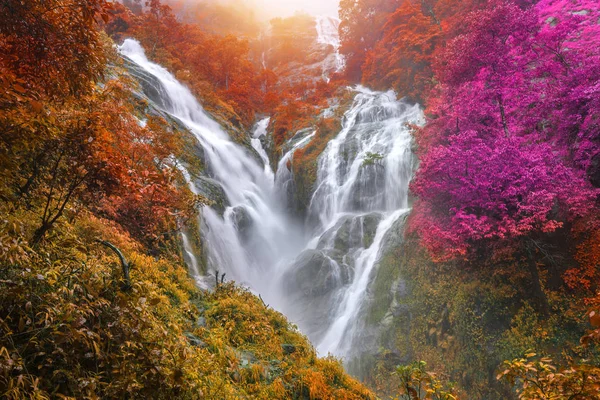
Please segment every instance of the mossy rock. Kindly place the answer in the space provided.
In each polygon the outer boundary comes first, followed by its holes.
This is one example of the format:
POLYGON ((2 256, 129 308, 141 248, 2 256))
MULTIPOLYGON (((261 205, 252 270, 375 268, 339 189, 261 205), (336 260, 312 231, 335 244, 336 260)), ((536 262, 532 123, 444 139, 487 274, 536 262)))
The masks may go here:
POLYGON ((351 249, 368 248, 372 245, 378 226, 383 216, 381 213, 374 212, 368 214, 356 216, 348 216, 342 219, 333 227, 322 235, 316 248, 325 249, 331 241, 333 245, 333 249, 344 254, 348 253, 351 249))
POLYGON ((211 207, 222 217, 226 209, 230 205, 226 194, 220 183, 210 178, 203 176, 193 177, 193 182, 199 194, 200 194, 212 201, 211 207))
POLYGON ((242 206, 235 206, 231 211, 231 218, 236 228, 239 237, 242 242, 247 242, 250 238, 250 231, 253 225, 253 221, 248 212, 246 208, 242 206))
POLYGON ((293 267, 294 272, 295 284, 298 290, 307 295, 323 295, 331 292, 335 289, 349 282, 350 274, 345 265, 337 262, 336 259, 341 258, 341 253, 336 254, 328 253, 318 250, 305 250, 298 258, 293 267))

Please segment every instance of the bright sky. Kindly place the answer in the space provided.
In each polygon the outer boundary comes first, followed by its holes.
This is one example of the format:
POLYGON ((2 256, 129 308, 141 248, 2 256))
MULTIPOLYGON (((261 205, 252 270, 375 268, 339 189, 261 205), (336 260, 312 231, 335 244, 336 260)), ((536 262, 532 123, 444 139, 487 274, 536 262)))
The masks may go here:
POLYGON ((323 15, 336 16, 337 18, 339 0, 250 0, 254 3, 264 12, 267 13, 269 17, 283 17, 292 15, 297 11, 304 11, 313 15, 323 15))

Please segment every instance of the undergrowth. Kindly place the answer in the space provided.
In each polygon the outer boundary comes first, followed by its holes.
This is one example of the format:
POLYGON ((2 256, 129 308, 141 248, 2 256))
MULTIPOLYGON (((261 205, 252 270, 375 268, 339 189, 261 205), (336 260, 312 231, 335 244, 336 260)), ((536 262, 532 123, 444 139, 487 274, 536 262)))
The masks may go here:
POLYGON ((152 257, 118 225, 84 212, 71 216, 56 227, 38 247, 31 249, 26 239, 35 227, 35 220, 29 212, 3 208, 0 229, 0 397, 10 399, 87 399, 110 398, 137 399, 243 399, 370 399, 374 396, 359 383, 345 374, 338 360, 318 357, 309 342, 281 314, 266 306, 250 292, 227 282, 208 292, 197 289, 187 274, 176 249, 152 257), (123 286, 120 263, 115 254, 98 243, 97 239, 108 240, 120 249, 132 266, 130 289, 123 286))

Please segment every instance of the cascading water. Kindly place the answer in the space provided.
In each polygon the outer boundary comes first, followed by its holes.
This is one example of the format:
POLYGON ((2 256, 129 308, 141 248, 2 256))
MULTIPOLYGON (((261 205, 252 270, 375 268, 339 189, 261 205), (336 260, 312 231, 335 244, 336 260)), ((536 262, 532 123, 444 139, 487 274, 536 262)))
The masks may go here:
POLYGON ((262 145, 261 141, 261 137, 266 137, 267 132, 267 128, 270 122, 270 118, 265 118, 258 122, 253 133, 253 136, 251 140, 251 145, 257 152, 260 156, 264 164, 264 170, 270 182, 274 179, 274 174, 272 169, 270 163, 268 156, 262 145))
MULTIPOLYGON (((155 78, 154 87, 150 88, 156 103, 165 111, 186 125, 195 136, 204 150, 214 181, 223 188, 228 206, 222 216, 213 208, 205 207, 203 214, 203 236, 209 251, 209 263, 222 272, 227 271, 227 277, 269 296, 271 283, 265 276, 274 266, 292 254, 297 253, 296 247, 302 240, 295 238, 293 224, 288 222, 276 199, 274 192, 273 172, 263 166, 245 148, 232 142, 217 122, 211 119, 188 89, 180 83, 165 69, 147 59, 139 43, 128 38, 118 50, 147 74, 155 78)), ((257 130, 267 128, 264 120, 257 130)))
POLYGON ((278 189, 280 196, 280 200, 283 204, 287 204, 289 209, 293 210, 294 208, 291 203, 294 198, 294 181, 292 172, 290 168, 294 152, 299 149, 307 145, 317 132, 305 129, 297 133, 290 141, 292 145, 291 147, 279 161, 275 177, 275 185, 278 189))
POLYGON ((335 139, 331 140, 319 158, 316 188, 308 209, 307 229, 314 234, 306 250, 299 256, 295 264, 282 277, 282 286, 288 294, 286 313, 296 320, 303 331, 315 342, 321 354, 333 353, 339 356, 351 356, 360 338, 360 313, 365 301, 367 290, 388 235, 394 227, 399 228, 409 210, 408 186, 414 168, 409 123, 419 123, 423 115, 418 105, 411 105, 397 100, 393 92, 381 93, 358 87, 353 106, 344 116, 342 129, 335 139), (312 279, 309 285, 293 283, 303 279, 312 279))
MULTIPOLYGON (((309 143, 316 133, 310 129, 299 131, 288 143, 288 151, 280 160, 274 175, 262 143, 269 122, 268 118, 257 122, 250 144, 257 154, 233 142, 218 124, 208 116, 191 93, 163 68, 149 61, 138 43, 128 39, 118 50, 140 68, 146 92, 158 106, 188 127, 203 149, 210 176, 199 183, 187 174, 193 191, 201 192, 203 182, 221 186, 225 196, 223 209, 204 207, 202 222, 202 236, 209 253, 209 265, 262 295, 271 305, 287 314, 316 343, 321 354, 331 352, 339 356, 349 356, 360 338, 361 311, 368 296, 368 289, 383 249, 391 233, 400 229, 404 216, 409 211, 408 185, 414 167, 408 123, 419 123, 422 117, 421 108, 397 100, 393 92, 381 93, 358 87, 352 107, 344 114, 341 132, 331 141, 319 158, 315 191, 308 207, 304 235, 286 212, 293 197, 293 172, 290 167, 294 152, 309 143)), ((198 273, 198 267, 185 233, 183 241, 192 273, 198 273)))
MULTIPOLYGON (((345 68, 345 57, 339 52, 340 42, 338 30, 340 22, 340 20, 336 18, 328 16, 316 16, 317 43, 332 46, 334 50, 333 56, 334 58, 334 64, 332 69, 334 73, 339 73, 345 68)), ((330 71, 324 69, 323 74, 329 81, 328 75, 330 71)))

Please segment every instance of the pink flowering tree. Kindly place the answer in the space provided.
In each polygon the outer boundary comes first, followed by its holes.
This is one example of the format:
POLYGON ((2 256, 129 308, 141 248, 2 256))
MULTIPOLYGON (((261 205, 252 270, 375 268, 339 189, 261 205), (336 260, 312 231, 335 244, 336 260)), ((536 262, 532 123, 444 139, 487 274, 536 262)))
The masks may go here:
MULTIPOLYGON (((600 56, 599 5, 594 1, 543 0, 532 8, 524 9, 505 2, 468 14, 462 34, 450 41, 434 67, 439 81, 427 111, 430 119, 418 137, 421 165, 411 189, 418 197, 411 226, 420 235, 425 245, 437 259, 468 258, 481 247, 526 256, 537 294, 543 297, 531 243, 564 226, 579 221, 592 221, 597 212, 598 190, 591 185, 589 171, 599 153, 600 99, 600 56)), ((542 310, 547 312, 547 304, 542 300, 542 310)))

